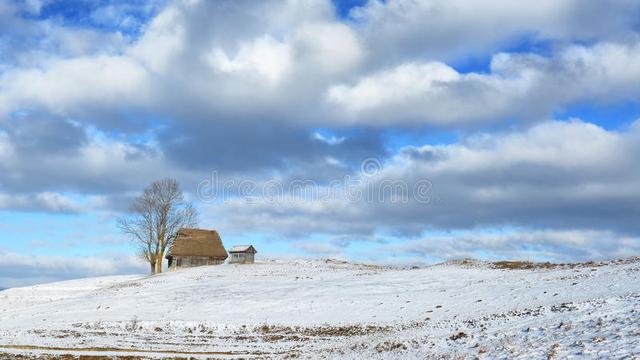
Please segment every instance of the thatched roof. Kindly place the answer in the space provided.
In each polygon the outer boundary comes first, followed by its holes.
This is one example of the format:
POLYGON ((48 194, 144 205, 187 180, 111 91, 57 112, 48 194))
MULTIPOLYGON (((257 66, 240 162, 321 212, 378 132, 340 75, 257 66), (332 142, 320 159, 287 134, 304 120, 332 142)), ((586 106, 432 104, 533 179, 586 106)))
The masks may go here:
POLYGON ((257 253, 256 249, 251 245, 240 245, 232 247, 229 251, 231 253, 253 253, 253 254, 257 253))
POLYGON ((187 229, 185 228, 180 230, 174 242, 170 248, 167 257, 172 256, 192 256, 215 257, 223 260, 229 257, 216 230, 192 229, 187 229))

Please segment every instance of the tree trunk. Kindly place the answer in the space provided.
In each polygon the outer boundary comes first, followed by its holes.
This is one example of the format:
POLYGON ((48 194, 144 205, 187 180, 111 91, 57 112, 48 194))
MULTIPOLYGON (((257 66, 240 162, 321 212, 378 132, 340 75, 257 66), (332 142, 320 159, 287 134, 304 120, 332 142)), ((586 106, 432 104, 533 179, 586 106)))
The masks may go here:
POLYGON ((156 273, 162 273, 163 256, 162 255, 164 254, 160 254, 157 261, 157 268, 156 273))
POLYGON ((156 263, 151 261, 150 260, 151 274, 155 274, 156 268, 156 263))

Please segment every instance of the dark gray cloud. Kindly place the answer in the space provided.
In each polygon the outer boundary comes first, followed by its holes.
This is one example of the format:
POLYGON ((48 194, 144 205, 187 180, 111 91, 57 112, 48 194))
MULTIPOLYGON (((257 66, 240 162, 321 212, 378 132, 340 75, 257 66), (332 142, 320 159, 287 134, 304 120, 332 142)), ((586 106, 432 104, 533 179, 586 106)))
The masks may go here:
POLYGON ((635 238, 625 237, 615 233, 604 231, 586 231, 566 230, 562 231, 540 230, 515 230, 501 233, 460 233, 456 234, 427 236, 398 243, 383 245, 360 255, 373 261, 379 261, 395 264, 423 264, 436 261, 470 258, 475 259, 537 259, 556 262, 571 262, 629 257, 637 254, 640 249, 640 242, 635 238))
POLYGON ((220 213, 228 228, 242 232, 243 216, 257 219, 252 225, 262 231, 297 236, 306 233, 372 235, 380 232, 400 236, 414 236, 429 230, 481 229, 511 227, 604 230, 635 236, 640 235, 640 228, 636 220, 640 214, 636 205, 640 199, 640 192, 635 184, 640 180, 640 171, 635 154, 640 144, 637 126, 625 132, 607 131, 592 124, 576 121, 542 123, 526 130, 506 133, 474 135, 455 145, 409 147, 385 163, 385 168, 353 189, 350 196, 338 192, 331 198, 305 197, 243 201, 239 199, 230 202, 220 213), (391 201, 391 184, 406 184, 407 197, 391 201), (416 189, 426 179, 428 185, 423 197, 416 197, 416 189), (368 186, 372 187, 374 195, 367 197, 368 186))
POLYGON ((637 20, 640 13, 640 7, 635 0, 617 0, 604 3, 596 0, 545 0, 523 4, 502 0, 485 1, 480 5, 472 0, 405 0, 383 1, 374 0, 367 2, 365 6, 353 9, 350 15, 355 19, 369 46, 375 53, 386 55, 375 57, 372 61, 386 64, 418 60, 426 58, 445 61, 451 61, 466 56, 481 56, 499 51, 503 46, 516 46, 523 41, 542 42, 551 40, 563 42, 626 41, 637 38, 638 24, 637 20))
POLYGON ((14 194, 8 193, 0 193, 0 209, 10 209, 15 211, 38 212, 65 213, 67 214, 80 212, 83 208, 80 204, 65 196, 54 192, 42 192, 40 193, 14 194))
POLYGON ((210 119, 202 119, 198 122, 193 118, 178 123, 161 131, 158 137, 162 150, 175 164, 203 171, 217 171, 239 175, 245 174, 250 176, 254 173, 289 170, 315 168, 319 178, 326 172, 332 172, 335 164, 327 163, 327 158, 332 158, 343 163, 346 168, 356 165, 365 158, 375 156, 386 156, 386 151, 380 129, 356 129, 349 131, 337 141, 333 142, 318 138, 312 130, 308 128, 294 126, 275 120, 267 118, 257 124, 253 118, 226 118, 214 116, 210 119))
POLYGON ((4 130, 8 134, 9 140, 14 144, 16 152, 28 154, 36 158, 55 154, 56 155, 60 154, 72 156, 83 145, 88 141, 87 136, 84 128, 78 124, 68 120, 46 114, 26 114, 23 116, 17 116, 0 125, 0 131, 4 130))

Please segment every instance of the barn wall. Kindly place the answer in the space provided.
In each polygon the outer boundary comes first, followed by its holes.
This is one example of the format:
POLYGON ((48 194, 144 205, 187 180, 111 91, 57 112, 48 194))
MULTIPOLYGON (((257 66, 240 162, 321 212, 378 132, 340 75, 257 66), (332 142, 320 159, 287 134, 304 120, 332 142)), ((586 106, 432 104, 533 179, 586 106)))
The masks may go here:
POLYGON ((193 256, 189 257, 183 256, 175 256, 170 270, 173 270, 181 268, 187 268, 200 266, 211 265, 216 265, 223 264, 224 260, 214 258, 210 257, 203 257, 193 256))

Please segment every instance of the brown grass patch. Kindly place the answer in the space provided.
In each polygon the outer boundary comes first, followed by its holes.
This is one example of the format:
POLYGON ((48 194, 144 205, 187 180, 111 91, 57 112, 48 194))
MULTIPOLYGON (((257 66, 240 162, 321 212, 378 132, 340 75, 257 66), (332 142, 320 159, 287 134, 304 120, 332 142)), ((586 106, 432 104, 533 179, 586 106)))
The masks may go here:
MULTIPOLYGON (((635 263, 640 261, 640 257, 628 257, 630 258, 599 261, 592 261, 569 263, 536 262, 515 260, 507 261, 500 261, 489 263, 493 268, 500 269, 520 270, 543 269, 554 269, 561 268, 565 269, 586 268, 590 268, 594 269, 600 267, 612 264, 619 265, 635 263)), ((466 261, 471 261, 465 259, 462 263, 466 261)))
POLYGON ((526 261, 499 261, 492 263, 494 268, 501 269, 519 270, 542 269, 550 269, 560 267, 566 264, 554 264, 549 262, 539 263, 532 262, 526 261))

